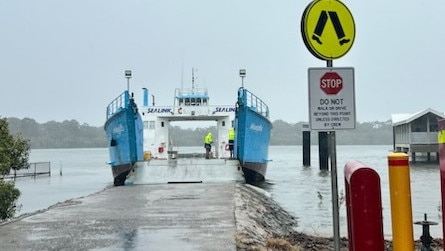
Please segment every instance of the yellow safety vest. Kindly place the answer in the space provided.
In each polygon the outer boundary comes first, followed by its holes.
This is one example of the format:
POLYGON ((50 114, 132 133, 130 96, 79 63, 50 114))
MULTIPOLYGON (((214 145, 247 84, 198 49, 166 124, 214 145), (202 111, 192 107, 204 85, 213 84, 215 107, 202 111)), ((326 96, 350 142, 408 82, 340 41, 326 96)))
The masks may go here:
POLYGON ((207 144, 211 144, 213 142, 212 138, 212 134, 209 133, 205 138, 205 143, 207 144))
POLYGON ((228 140, 229 139, 230 140, 234 140, 235 134, 235 132, 233 128, 231 128, 229 132, 228 140))

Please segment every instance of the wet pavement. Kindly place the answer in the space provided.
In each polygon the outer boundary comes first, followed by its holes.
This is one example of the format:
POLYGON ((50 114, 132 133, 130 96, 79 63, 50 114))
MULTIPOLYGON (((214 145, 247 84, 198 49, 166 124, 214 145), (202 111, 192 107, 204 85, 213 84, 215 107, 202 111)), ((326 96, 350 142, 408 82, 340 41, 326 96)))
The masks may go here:
POLYGON ((236 182, 224 182, 135 185, 109 188, 95 194, 57 204, 44 211, 0 226, 0 250, 6 251, 11 250, 185 250, 236 250, 235 234, 236 230, 235 221, 235 198, 236 182))

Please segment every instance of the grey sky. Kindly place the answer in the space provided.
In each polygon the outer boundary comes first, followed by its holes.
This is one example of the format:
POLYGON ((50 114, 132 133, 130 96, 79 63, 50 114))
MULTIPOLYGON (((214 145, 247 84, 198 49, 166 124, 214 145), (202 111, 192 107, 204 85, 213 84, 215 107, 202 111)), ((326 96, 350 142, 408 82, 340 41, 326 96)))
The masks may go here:
MULTIPOLYGON (((241 83, 238 72, 241 67, 247 70, 245 86, 269 104, 272 120, 281 119, 288 122, 308 121, 307 67, 324 67, 326 63, 313 57, 303 44, 300 32, 300 22, 303 11, 309 1, 283 0, 228 0, 222 1, 200 0, 139 0, 135 1, 91 0, 64 1, 56 0, 22 0, 12 1, 0 0, 0 31, 1 81, 0 117, 32 118, 41 123, 52 120, 60 121, 73 119, 96 126, 103 126, 106 105, 126 88, 125 69, 132 69, 131 88, 139 99, 141 88, 146 87, 156 98, 156 105, 172 105, 174 88, 180 87, 184 69, 183 85, 190 86, 191 67, 198 68, 196 85, 208 88, 212 104, 235 104, 236 92, 241 83)), ((441 112, 445 111, 445 105, 442 85, 445 29, 440 26, 444 23, 442 16, 445 1, 430 2, 407 0, 345 1, 354 17, 356 25, 356 41, 347 55, 333 62, 334 66, 351 66, 355 68, 357 121, 389 120, 392 113, 409 113, 431 108, 441 112)))

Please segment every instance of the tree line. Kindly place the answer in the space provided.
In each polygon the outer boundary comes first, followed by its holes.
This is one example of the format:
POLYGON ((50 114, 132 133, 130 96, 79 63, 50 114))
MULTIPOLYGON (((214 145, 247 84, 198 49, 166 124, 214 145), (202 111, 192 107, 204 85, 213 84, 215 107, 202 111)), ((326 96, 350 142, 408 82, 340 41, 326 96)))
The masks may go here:
MULTIPOLYGON (((19 119, 15 118, 8 118, 9 128, 12 135, 20 135, 24 138, 29 140, 32 149, 73 148, 102 148, 107 147, 106 136, 103 127, 97 127, 86 124, 81 124, 75 120, 66 120, 62 122, 51 121, 41 124, 30 118, 19 119)), ((338 145, 388 145, 392 144, 392 125, 390 120, 383 122, 357 122, 356 129, 350 130, 337 130, 336 139, 338 145)), ((302 145, 303 125, 306 122, 290 123, 281 120, 277 120, 273 122, 273 128, 271 134, 271 145, 302 145)), ((177 146, 201 146, 208 131, 216 133, 216 126, 200 128, 182 128, 174 125, 171 129, 171 136, 177 146)), ((318 145, 318 133, 314 131, 311 134, 311 144, 318 145)))
POLYGON ((20 135, 29 140, 31 144, 31 149, 42 149, 65 148, 97 148, 106 147, 106 136, 103 127, 96 127, 85 124, 81 124, 75 120, 66 120, 62 122, 50 121, 42 124, 38 123, 33 119, 27 118, 22 119, 12 118, 8 118, 10 132, 14 135, 20 135))

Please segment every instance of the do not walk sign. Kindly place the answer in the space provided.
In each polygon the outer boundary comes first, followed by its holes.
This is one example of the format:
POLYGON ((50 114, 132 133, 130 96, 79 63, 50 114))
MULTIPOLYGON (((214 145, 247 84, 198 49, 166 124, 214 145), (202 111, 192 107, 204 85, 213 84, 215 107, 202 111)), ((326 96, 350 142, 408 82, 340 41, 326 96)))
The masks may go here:
POLYGON ((303 14, 301 22, 301 31, 304 43, 310 52, 316 57, 323 60, 331 60, 340 58, 348 52, 352 46, 355 38, 355 25, 353 17, 350 11, 343 3, 338 0, 315 0, 307 6, 303 14))
POLYGON ((343 129, 354 129, 356 124, 355 102, 354 79, 354 68, 350 67, 337 67, 333 68, 308 68, 309 82, 309 113, 310 129, 313 130, 327 131, 343 129))

